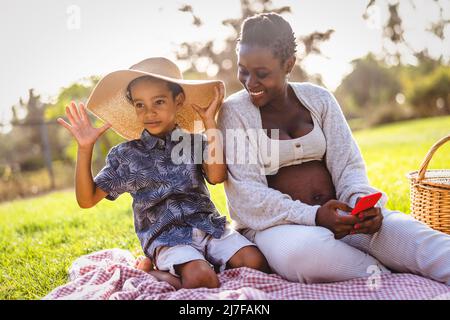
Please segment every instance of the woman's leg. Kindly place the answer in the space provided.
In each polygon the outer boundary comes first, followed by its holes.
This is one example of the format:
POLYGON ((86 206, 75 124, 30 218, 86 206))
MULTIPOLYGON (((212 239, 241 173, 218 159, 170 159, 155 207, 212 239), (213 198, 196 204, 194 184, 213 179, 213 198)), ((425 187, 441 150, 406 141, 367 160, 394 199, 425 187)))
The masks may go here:
POLYGON ((360 234, 350 235, 340 240, 375 257, 386 266, 394 271, 411 273, 427 277, 440 282, 450 285, 450 236, 441 232, 435 231, 423 223, 402 212, 383 209, 382 213, 384 217, 380 230, 376 233, 372 235, 360 234))
POLYGON ((325 228, 313 226, 291 225, 283 225, 256 232, 255 242, 266 258, 273 271, 290 281, 305 283, 330 282, 347 280, 360 277, 367 277, 371 275, 372 266, 378 266, 382 272, 388 273, 390 272, 371 256, 335 238, 332 232, 325 228))

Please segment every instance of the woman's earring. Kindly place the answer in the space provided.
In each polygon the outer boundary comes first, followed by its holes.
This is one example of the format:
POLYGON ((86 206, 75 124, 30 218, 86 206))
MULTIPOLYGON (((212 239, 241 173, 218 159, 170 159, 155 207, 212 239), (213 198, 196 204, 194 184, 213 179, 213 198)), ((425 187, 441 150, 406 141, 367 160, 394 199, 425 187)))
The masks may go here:
POLYGON ((287 79, 285 80, 289 80, 290 74, 291 73, 287 73, 285 78, 287 79))

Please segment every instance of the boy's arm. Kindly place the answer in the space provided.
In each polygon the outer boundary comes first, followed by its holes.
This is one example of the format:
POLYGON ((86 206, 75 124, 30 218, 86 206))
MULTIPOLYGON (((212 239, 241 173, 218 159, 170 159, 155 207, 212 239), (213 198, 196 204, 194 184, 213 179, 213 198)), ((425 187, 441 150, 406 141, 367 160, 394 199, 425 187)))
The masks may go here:
POLYGON ((93 206, 107 195, 104 191, 96 187, 92 177, 91 168, 91 164, 93 148, 97 139, 110 127, 110 123, 98 128, 94 128, 90 122, 89 118, 82 103, 79 103, 79 109, 73 101, 70 105, 66 107, 66 114, 70 124, 61 118, 57 119, 58 123, 67 129, 76 140, 78 145, 78 149, 76 167, 75 185, 77 202, 81 208, 89 208, 93 206))
POLYGON ((205 125, 207 142, 208 158, 203 160, 202 167, 205 173, 207 180, 210 184, 214 184, 221 183, 225 181, 227 177, 227 168, 224 157, 223 148, 223 143, 220 132, 217 128, 215 120, 210 122, 206 122, 205 125))
POLYGON ((221 137, 221 133, 217 128, 217 124, 215 118, 216 112, 221 105, 225 92, 224 84, 221 84, 215 88, 215 96, 208 107, 201 107, 194 104, 193 107, 201 117, 205 127, 207 140, 207 145, 208 155, 206 159, 203 159, 202 166, 206 178, 210 184, 217 184, 225 181, 227 177, 227 168, 223 154, 223 143, 221 137))
POLYGON ((101 200, 106 197, 107 193, 95 185, 92 175, 91 168, 91 164, 93 149, 93 145, 83 148, 79 147, 78 150, 76 166, 75 186, 77 202, 81 208, 90 208, 97 204, 101 200))

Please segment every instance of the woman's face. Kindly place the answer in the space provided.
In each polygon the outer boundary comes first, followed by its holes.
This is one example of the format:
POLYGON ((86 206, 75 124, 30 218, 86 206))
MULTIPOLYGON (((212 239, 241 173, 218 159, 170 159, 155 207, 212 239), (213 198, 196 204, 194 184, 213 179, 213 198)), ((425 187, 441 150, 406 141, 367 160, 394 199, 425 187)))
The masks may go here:
POLYGON ((286 76, 292 68, 291 65, 293 58, 289 59, 282 64, 279 58, 275 57, 270 48, 253 45, 240 44, 238 55, 238 78, 249 94, 252 102, 255 106, 260 107, 265 106, 275 99, 284 96, 287 82, 286 76))

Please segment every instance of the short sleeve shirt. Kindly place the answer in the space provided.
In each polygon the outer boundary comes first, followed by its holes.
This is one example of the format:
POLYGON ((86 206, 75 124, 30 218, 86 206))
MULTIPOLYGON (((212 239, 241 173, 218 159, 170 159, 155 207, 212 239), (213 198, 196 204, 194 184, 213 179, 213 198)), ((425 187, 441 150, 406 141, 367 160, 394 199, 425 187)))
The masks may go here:
POLYGON ((110 150, 106 159, 106 164, 93 180, 97 186, 108 193, 107 199, 114 200, 121 194, 125 192, 130 193, 133 199, 134 226, 144 252, 147 256, 152 257, 156 248, 160 246, 172 246, 192 243, 192 229, 195 227, 216 238, 220 238, 224 231, 226 218, 219 213, 211 200, 204 178, 202 167, 203 155, 206 151, 207 142, 203 134, 190 134, 177 127, 163 138, 152 135, 146 129, 142 133, 141 138, 119 144, 110 150))

